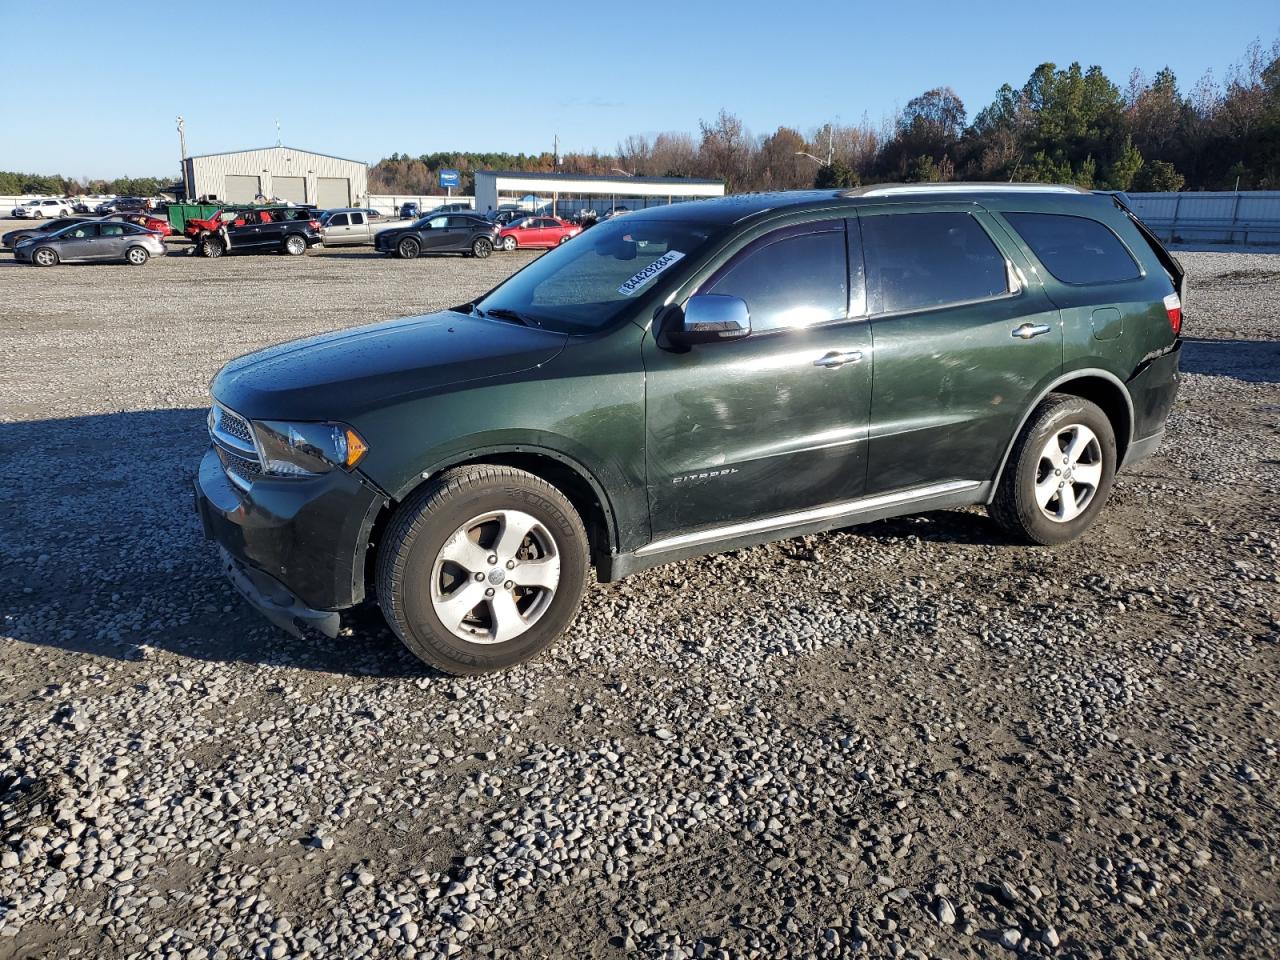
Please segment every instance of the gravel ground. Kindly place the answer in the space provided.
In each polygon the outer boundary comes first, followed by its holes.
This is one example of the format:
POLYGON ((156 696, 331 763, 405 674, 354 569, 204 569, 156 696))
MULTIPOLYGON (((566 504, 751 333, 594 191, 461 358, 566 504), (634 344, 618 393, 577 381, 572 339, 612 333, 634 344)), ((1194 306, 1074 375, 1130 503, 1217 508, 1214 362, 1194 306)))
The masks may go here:
POLYGON ((292 258, 265 256, 37 270, 0 258, 5 375, 0 384, 0 957, 578 957, 985 956, 1273 958, 1279 954, 1280 607, 1276 555, 1280 526, 1280 254, 1192 253, 1184 384, 1162 452, 1119 481, 1102 524, 1081 542, 1052 550, 1010 546, 979 510, 935 513, 663 567, 590 593, 572 632, 533 665, 465 681, 428 673, 369 615, 338 641, 295 640, 265 625, 226 586, 191 514, 188 480, 203 449, 207 380, 231 356, 286 338, 460 302, 490 286, 530 255, 400 262, 349 250, 292 258))

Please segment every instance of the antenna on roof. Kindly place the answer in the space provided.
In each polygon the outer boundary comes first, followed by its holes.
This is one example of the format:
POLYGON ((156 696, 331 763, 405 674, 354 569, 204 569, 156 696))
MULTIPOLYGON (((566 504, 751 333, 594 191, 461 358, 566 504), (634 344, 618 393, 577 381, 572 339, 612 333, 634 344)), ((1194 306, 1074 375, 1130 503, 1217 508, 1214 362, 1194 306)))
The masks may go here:
POLYGON ((276 147, 282 146, 281 130, 280 121, 276 118, 275 123, 277 135, 276 147))

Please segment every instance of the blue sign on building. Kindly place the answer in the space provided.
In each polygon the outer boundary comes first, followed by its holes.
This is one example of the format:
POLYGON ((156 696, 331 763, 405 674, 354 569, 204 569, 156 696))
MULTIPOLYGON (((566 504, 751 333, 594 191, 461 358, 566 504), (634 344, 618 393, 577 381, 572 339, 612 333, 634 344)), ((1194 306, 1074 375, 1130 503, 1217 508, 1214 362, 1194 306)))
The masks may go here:
POLYGON ((460 174, 458 170, 452 169, 443 169, 438 172, 438 182, 440 187, 447 188, 455 188, 460 186, 460 174))

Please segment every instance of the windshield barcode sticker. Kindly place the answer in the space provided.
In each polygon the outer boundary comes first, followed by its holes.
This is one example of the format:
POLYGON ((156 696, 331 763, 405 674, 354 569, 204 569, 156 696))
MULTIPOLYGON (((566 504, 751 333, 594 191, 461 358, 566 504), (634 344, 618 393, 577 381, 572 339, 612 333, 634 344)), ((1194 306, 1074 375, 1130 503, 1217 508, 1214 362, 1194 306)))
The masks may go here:
POLYGON ((618 289, 618 293, 628 297, 652 280, 683 257, 683 252, 672 250, 665 254, 624 282, 618 289))

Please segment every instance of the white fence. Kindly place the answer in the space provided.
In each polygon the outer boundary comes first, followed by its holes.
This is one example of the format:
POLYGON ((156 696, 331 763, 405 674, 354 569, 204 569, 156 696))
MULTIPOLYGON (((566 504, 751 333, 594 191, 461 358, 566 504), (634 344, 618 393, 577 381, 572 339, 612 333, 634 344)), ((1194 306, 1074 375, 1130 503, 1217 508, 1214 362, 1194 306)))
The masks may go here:
POLYGON ((437 195, 433 196, 413 195, 371 195, 367 197, 367 206, 385 215, 398 215, 403 204, 411 202, 417 203, 420 211, 424 213, 445 204, 465 203, 474 209, 476 199, 472 196, 451 196, 437 195))
POLYGON ((1216 192, 1148 193, 1128 193, 1129 206, 1162 240, 1193 243, 1228 243, 1253 245, 1280 244, 1280 191, 1222 191, 1216 192))

